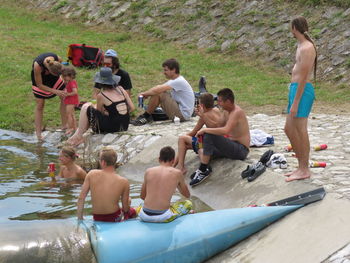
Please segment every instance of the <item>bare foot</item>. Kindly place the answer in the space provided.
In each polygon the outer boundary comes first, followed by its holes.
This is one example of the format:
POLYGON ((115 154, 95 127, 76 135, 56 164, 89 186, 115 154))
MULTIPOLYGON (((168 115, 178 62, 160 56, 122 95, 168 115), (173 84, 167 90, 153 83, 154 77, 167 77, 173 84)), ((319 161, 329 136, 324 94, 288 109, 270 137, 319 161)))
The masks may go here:
POLYGON ((298 169, 296 170, 295 171, 284 174, 284 176, 288 177, 292 175, 297 173, 298 171, 298 169))
POLYGON ((74 129, 67 129, 65 133, 65 135, 68 135, 74 132, 74 129))
POLYGON ((307 169, 303 169, 305 170, 298 169, 298 170, 287 178, 285 180, 286 182, 290 182, 296 180, 301 180, 305 179, 310 178, 311 174, 311 172, 307 169))
POLYGON ((67 144, 71 145, 72 146, 77 146, 84 142, 84 138, 82 137, 73 136, 71 137, 67 140, 67 144))

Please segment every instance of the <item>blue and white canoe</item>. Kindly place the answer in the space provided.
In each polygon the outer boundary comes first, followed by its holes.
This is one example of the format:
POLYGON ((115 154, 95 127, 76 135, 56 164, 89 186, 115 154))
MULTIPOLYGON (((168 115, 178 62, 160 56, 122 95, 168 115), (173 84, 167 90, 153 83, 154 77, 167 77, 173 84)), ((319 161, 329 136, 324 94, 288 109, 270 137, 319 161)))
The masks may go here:
POLYGON ((242 240, 255 233, 288 214, 303 206, 323 199, 326 193, 323 187, 315 190, 277 201, 270 203, 265 207, 252 207, 221 210, 185 215, 169 223, 146 223, 135 219, 117 223, 93 222, 88 229, 93 249, 98 263, 146 262, 153 263, 165 262, 170 263, 182 263, 201 262, 227 249, 242 240))
POLYGON ((286 215, 302 206, 303 205, 295 205, 291 206, 255 207, 222 210, 186 215, 179 218, 169 223, 146 223, 135 219, 117 223, 94 222, 89 229, 92 246, 98 263, 147 262, 153 263, 160 262, 176 262, 180 263, 189 262, 201 262, 228 248, 286 215))

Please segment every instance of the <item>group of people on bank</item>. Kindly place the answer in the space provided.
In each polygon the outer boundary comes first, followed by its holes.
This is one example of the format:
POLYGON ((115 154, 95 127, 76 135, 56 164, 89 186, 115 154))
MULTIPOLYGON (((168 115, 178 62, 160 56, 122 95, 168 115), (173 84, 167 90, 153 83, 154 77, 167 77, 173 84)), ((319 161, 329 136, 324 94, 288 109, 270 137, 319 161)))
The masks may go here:
MULTIPOLYGON (((250 138, 249 125, 245 112, 236 104, 233 90, 226 88, 217 92, 217 103, 219 108, 214 107, 214 97, 208 93, 202 94, 199 99, 199 104, 196 108, 194 94, 190 85, 180 73, 179 63, 174 59, 167 59, 162 65, 167 82, 140 93, 145 99, 150 98, 146 111, 131 122, 129 114, 134 108, 130 95, 130 89, 122 86, 121 81, 129 75, 114 64, 117 59, 116 51, 108 50, 105 57, 105 66, 95 76, 95 93, 97 104, 85 103, 81 110, 77 129, 67 142, 72 145, 77 145, 83 142, 83 134, 90 126, 94 132, 101 133, 125 131, 130 123, 137 126, 152 122, 152 113, 160 104, 170 119, 178 118, 182 121, 189 120, 194 110, 199 117, 198 121, 192 131, 179 137, 177 156, 171 147, 165 147, 161 150, 159 158, 160 165, 146 170, 141 196, 145 201, 144 206, 137 210, 141 220, 156 222, 165 222, 190 211, 192 207, 188 201, 171 208, 170 199, 176 188, 186 197, 190 197, 190 193, 183 179, 186 173, 185 162, 186 151, 191 148, 198 153, 200 161, 199 168, 190 176, 191 180, 189 184, 193 186, 200 184, 210 175, 212 169, 209 163, 213 157, 223 157, 235 160, 244 160, 249 152, 250 138), (123 76, 118 76, 118 72, 124 72, 123 76)), ((305 17, 297 17, 291 21, 291 31, 298 43, 295 66, 293 67, 291 84, 289 88, 288 111, 285 128, 285 132, 291 143, 299 163, 298 169, 287 175, 286 181, 305 179, 311 176, 308 164, 310 147, 307 129, 307 121, 315 97, 313 87, 310 81, 312 73, 316 71, 317 54, 315 45, 308 32, 308 25, 305 17)), ((126 179, 115 174, 114 166, 117 154, 109 148, 101 151, 100 160, 101 170, 92 170, 86 176, 78 203, 78 217, 82 218, 83 205, 86 195, 91 191, 94 219, 104 221, 120 221, 122 213, 127 218, 134 217, 137 213, 130 206, 129 185, 126 179), (122 200, 122 210, 118 205, 122 200)), ((64 89, 64 82, 60 77, 60 58, 53 53, 41 54, 34 62, 32 74, 33 91, 37 101, 35 116, 36 132, 40 140, 44 99, 58 95, 63 99, 68 93, 64 89)), ((66 110, 61 108, 61 114, 66 110)), ((64 117, 61 124, 65 124, 64 117)))

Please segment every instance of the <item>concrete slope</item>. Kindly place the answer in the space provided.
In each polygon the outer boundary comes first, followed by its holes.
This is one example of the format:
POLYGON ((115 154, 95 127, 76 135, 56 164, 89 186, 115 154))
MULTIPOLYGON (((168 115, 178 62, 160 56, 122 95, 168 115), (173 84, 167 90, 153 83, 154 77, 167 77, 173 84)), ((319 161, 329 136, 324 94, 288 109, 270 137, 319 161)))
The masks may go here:
MULTIPOLYGON (((350 228, 348 222, 350 222, 350 202, 345 199, 338 199, 338 195, 328 194, 324 200, 302 208, 241 243, 209 260, 211 262, 321 262, 350 242, 350 228)), ((306 180, 289 183, 284 182, 284 171, 267 169, 265 173, 250 183, 242 179, 240 175, 248 163, 247 161, 234 161, 226 159, 218 159, 211 162, 213 173, 206 181, 190 190, 192 195, 198 198, 214 209, 244 207, 253 204, 262 204, 281 199, 317 188, 310 180, 306 180)), ((166 144, 177 148, 177 137, 172 135, 161 138, 150 147, 146 148, 133 158, 119 170, 121 174, 134 181, 142 182, 145 169, 152 166, 157 165, 159 150, 166 144)), ((186 178, 189 183, 189 175, 197 169, 199 162, 197 155, 189 151, 186 158, 186 166, 188 170, 186 178)), ((248 161, 256 160, 260 157, 253 151, 248 161)))
POLYGON ((211 259, 207 261, 211 263, 222 262, 246 262, 255 263, 267 262, 302 263, 316 263, 321 262, 326 259, 332 254, 350 242, 350 229, 349 225, 350 219, 350 202, 343 200, 335 199, 333 195, 327 195, 324 200, 307 206, 298 210, 244 241, 211 259))

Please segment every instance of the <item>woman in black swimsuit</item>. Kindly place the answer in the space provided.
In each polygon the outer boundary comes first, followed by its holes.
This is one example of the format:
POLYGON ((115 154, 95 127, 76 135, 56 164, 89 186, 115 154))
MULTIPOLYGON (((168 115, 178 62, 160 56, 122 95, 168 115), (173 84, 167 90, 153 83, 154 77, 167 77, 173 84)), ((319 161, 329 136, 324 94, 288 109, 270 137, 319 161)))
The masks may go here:
POLYGON ((120 77, 112 74, 112 70, 108 67, 104 67, 95 75, 95 83, 99 83, 102 88, 101 92, 96 96, 97 104, 96 106, 90 103, 85 103, 82 107, 80 115, 78 128, 74 134, 67 142, 72 145, 77 146, 83 142, 83 135, 90 126, 95 133, 110 133, 122 131, 126 131, 128 129, 130 117, 129 113, 135 109, 135 108, 127 92, 119 85, 120 77))
POLYGON ((41 131, 42 133, 42 123, 45 101, 47 99, 54 98, 57 94, 61 99, 60 108, 62 127, 66 126, 65 110, 65 106, 62 99, 66 96, 66 92, 64 90, 65 86, 63 81, 61 77, 60 78, 62 68, 61 59, 59 56, 54 53, 48 52, 49 53, 44 53, 35 58, 32 65, 31 77, 32 83, 32 90, 35 97, 36 102, 35 115, 35 119, 36 133, 38 140, 42 140, 41 131))

